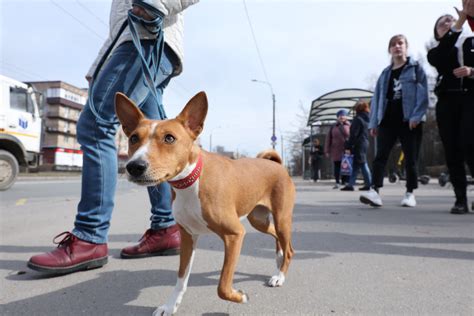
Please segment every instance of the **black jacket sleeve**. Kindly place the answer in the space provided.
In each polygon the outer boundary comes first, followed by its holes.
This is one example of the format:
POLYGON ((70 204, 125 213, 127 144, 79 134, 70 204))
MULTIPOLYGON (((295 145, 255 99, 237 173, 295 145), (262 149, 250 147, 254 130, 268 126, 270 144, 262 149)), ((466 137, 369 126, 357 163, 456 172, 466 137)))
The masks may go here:
POLYGON ((430 64, 439 70, 443 68, 446 63, 445 61, 449 58, 449 54, 452 49, 454 49, 454 45, 461 34, 461 32, 454 32, 450 30, 440 40, 439 45, 429 50, 427 57, 430 64))
POLYGON ((363 128, 362 124, 358 118, 356 117, 353 121, 350 128, 350 134, 348 139, 345 143, 345 149, 351 150, 352 151, 355 144, 360 135, 361 131, 362 127, 363 128))

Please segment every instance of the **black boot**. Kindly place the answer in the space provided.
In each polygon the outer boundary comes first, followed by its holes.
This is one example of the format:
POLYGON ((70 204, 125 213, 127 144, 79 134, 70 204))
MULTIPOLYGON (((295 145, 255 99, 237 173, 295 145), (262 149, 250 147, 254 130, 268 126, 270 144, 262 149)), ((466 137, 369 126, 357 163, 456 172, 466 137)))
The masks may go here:
POLYGON ((450 213, 455 214, 465 214, 469 212, 468 206, 467 203, 467 195, 466 188, 460 188, 456 187, 455 186, 454 191, 456 198, 455 205, 451 208, 450 213))
POLYGON ((465 214, 469 212, 468 208, 467 201, 459 201, 457 199, 454 205, 451 209, 450 213, 453 214, 465 214))

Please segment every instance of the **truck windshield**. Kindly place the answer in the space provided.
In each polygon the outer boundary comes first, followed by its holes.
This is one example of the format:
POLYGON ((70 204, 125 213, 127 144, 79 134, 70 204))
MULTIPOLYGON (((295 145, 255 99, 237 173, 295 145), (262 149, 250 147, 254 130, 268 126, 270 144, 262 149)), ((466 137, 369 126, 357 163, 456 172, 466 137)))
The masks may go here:
POLYGON ((10 87, 10 108, 31 113, 34 114, 34 108, 30 95, 26 89, 17 87, 10 87))

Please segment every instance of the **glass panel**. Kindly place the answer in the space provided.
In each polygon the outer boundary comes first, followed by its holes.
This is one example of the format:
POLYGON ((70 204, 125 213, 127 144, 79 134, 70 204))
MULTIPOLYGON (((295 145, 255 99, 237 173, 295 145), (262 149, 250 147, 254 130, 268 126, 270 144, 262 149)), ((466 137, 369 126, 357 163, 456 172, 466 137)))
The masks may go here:
POLYGON ((10 87, 10 108, 13 109, 23 111, 27 111, 28 109, 27 105, 28 95, 27 90, 22 88, 10 87))

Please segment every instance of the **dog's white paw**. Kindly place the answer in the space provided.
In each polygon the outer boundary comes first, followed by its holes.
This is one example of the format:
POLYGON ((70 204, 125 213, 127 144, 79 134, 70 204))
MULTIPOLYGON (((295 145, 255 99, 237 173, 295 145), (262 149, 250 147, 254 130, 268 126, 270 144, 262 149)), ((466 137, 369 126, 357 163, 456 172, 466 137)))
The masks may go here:
POLYGON ((242 295, 242 302, 240 302, 244 304, 248 303, 249 299, 248 295, 244 292, 241 290, 237 291, 240 292, 242 295))
POLYGON ((173 315, 176 311, 178 309, 167 305, 163 305, 159 307, 154 311, 153 316, 169 316, 173 315))
POLYGON ((285 275, 282 273, 284 272, 279 272, 279 274, 271 277, 269 281, 268 282, 268 286, 273 287, 279 287, 283 285, 285 281, 285 275))

